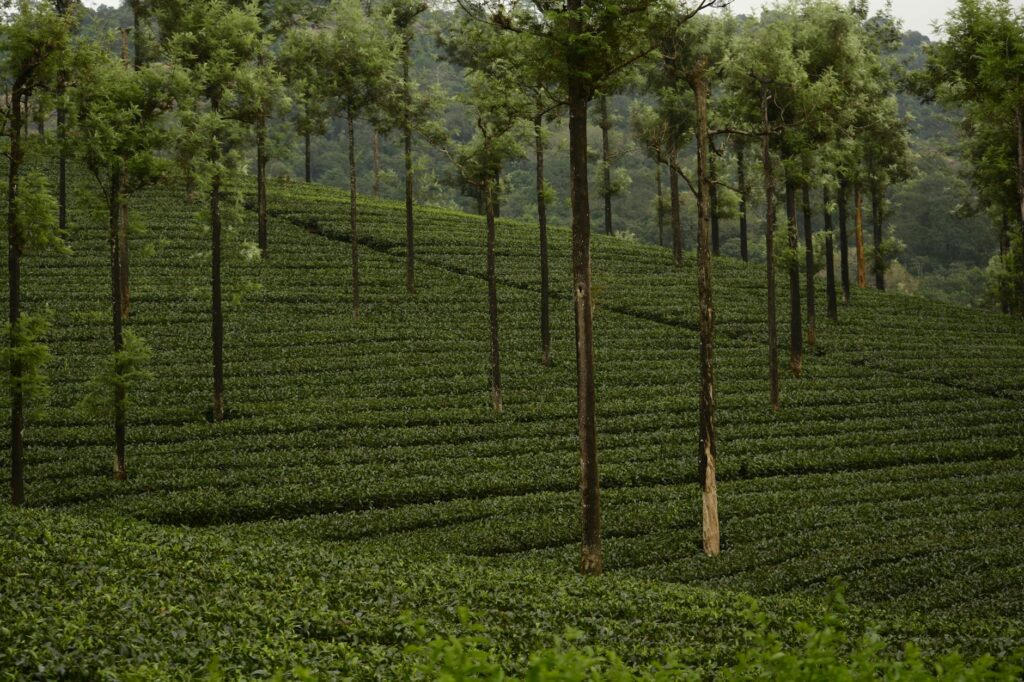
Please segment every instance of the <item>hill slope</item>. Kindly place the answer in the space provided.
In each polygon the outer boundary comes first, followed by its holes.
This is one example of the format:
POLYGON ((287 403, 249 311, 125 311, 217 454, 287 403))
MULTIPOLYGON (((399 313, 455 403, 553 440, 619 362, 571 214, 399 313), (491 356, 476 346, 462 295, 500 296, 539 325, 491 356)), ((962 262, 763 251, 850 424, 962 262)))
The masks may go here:
MULTIPOLYGON (((345 201, 330 189, 282 184, 272 190, 271 253, 267 260, 250 259, 254 217, 241 208, 226 247, 227 421, 211 426, 204 417, 209 401, 208 241, 187 199, 172 187, 152 191, 135 207, 148 230, 132 239, 132 328, 153 347, 152 377, 136 394, 130 410, 128 483, 110 481, 111 428, 74 409, 88 380, 109 352, 108 274, 103 229, 80 206, 72 256, 35 256, 26 262, 24 289, 29 309, 53 309, 53 393, 27 429, 29 503, 97 516, 195 528, 174 537, 286 548, 326 543, 345 556, 379 556, 432 565, 451 553, 497 569, 572 580, 578 540, 573 333, 569 295, 569 231, 557 228, 552 234, 554 367, 539 365, 536 231, 529 226, 501 222, 498 258, 506 413, 493 415, 488 404, 484 232, 478 218, 434 210, 417 213, 417 295, 405 294, 402 207, 368 200, 362 205, 363 320, 351 321, 345 201)), ((696 297, 692 253, 680 272, 658 248, 594 236, 598 421, 607 568, 615 579, 680 583, 799 600, 828 596, 836 575, 848 582, 847 598, 872 613, 920 613, 922 628, 945 645, 1006 651, 1019 644, 1024 610, 1024 432, 1024 324, 999 316, 858 289, 837 325, 819 321, 819 342, 800 379, 784 378, 782 412, 767 409, 763 269, 721 258, 715 264, 723 556, 711 561, 700 555, 698 495, 695 480, 697 381, 696 297)))

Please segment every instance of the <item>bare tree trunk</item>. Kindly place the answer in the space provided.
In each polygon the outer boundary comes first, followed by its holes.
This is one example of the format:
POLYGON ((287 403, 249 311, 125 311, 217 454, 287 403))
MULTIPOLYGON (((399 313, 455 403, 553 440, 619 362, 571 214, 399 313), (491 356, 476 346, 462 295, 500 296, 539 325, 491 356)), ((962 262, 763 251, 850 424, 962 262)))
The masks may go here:
MULTIPOLYGON (((1019 203, 1018 208, 1020 223, 1022 246, 1024 246, 1024 106, 1018 106, 1015 111, 1015 118, 1017 137, 1017 186, 1019 203)), ((1022 306, 1024 306, 1024 300, 1022 300, 1022 306)))
POLYGON ((837 321, 837 297, 835 277, 833 245, 832 232, 827 232, 825 245, 826 253, 826 274, 827 312, 829 319, 834 322, 837 321))
POLYGON ((358 321, 360 314, 360 294, 357 213, 357 182, 354 127, 354 114, 350 109, 346 116, 347 126, 349 175, 350 203, 349 215, 351 242, 352 266, 352 294, 353 316, 358 321))
POLYGON ((268 230, 267 181, 267 166, 268 160, 266 150, 267 126, 266 117, 262 115, 258 118, 256 128, 257 156, 257 202, 258 224, 258 243, 262 257, 266 258, 268 254, 269 241, 268 230))
MULTIPOLYGON (((66 110, 62 107, 57 110, 58 166, 58 223, 59 229, 62 234, 66 233, 67 229, 67 162, 64 147, 66 136, 66 110)), ((63 84, 60 91, 63 92, 63 84)))
POLYGON ((612 215, 611 176, 611 165, 609 133, 611 125, 608 108, 607 96, 602 95, 600 99, 600 126, 602 133, 603 188, 605 233, 609 235, 614 235, 612 215))
POLYGON ((866 261, 863 234, 863 207, 862 209, 863 197, 859 185, 854 187, 855 207, 855 230, 858 284, 858 288, 866 288, 866 261))
MULTIPOLYGON (((111 185, 112 193, 109 210, 109 240, 111 259, 113 342, 115 356, 123 350, 123 291, 121 254, 123 217, 122 204, 124 198, 122 192, 123 180, 120 170, 114 174, 111 185)), ((125 386, 118 380, 113 389, 115 438, 115 454, 113 472, 114 479, 122 481, 127 479, 126 462, 125 386)), ((115 360, 115 372, 120 373, 122 366, 115 360)))
POLYGON ((378 198, 380 194, 381 160, 381 154, 380 133, 374 129, 372 141, 373 157, 373 179, 372 194, 374 198, 378 198))
POLYGON ((123 318, 127 319, 130 313, 130 291, 129 268, 129 208, 126 197, 121 202, 119 213, 119 228, 118 232, 119 254, 118 258, 120 273, 119 277, 121 314, 123 318))
POLYGON ((670 179, 671 223, 673 243, 673 262, 676 267, 682 267, 683 261, 683 237, 680 210, 679 182, 678 173, 676 169, 677 151, 674 149, 670 151, 668 168, 670 179))
MULTIPOLYGON (((21 138, 23 109, 21 105, 23 98, 21 90, 16 86, 11 95, 10 146, 8 160, 7 213, 8 239, 9 315, 10 331, 9 344, 12 350, 17 349, 18 343, 17 335, 21 320, 20 304, 22 239, 17 223, 16 203, 19 176, 24 157, 21 138)), ((11 449, 11 475, 12 505, 18 507, 25 503, 24 476, 24 413, 23 368, 17 352, 12 352, 10 365, 11 417, 10 427, 11 449)))
MULTIPOLYGON (((603 566, 601 545, 599 476, 596 437, 596 397, 595 393, 591 283, 590 224, 587 160, 587 103, 591 93, 586 79, 587 57, 582 49, 571 47, 567 56, 568 80, 570 167, 570 191, 572 214, 572 249, 578 392, 578 419, 582 532, 580 572, 590 575, 600 575, 603 566)), ((578 36, 584 33, 583 21, 575 16, 582 8, 582 0, 568 0, 572 33, 578 36)))
POLYGON ((718 204, 718 186, 717 165, 712 154, 708 159, 710 182, 709 193, 710 191, 710 204, 711 248, 714 256, 720 255, 719 205, 718 204))
POLYGON ((876 288, 881 291, 885 291, 885 265, 881 248, 882 244, 882 191, 873 181, 871 189, 872 211, 873 242, 874 250, 873 266, 875 277, 876 288))
POLYGON ((656 163, 657 210, 658 240, 658 245, 664 247, 664 207, 662 182, 661 165, 660 161, 656 163))
POLYGON ((805 181, 802 185, 802 207, 804 227, 806 275, 805 273, 807 308, 807 345, 812 348, 816 342, 815 317, 815 300, 814 279, 815 275, 814 260, 813 237, 812 215, 809 185, 805 181))
POLYGON ((403 133, 404 139, 405 191, 406 227, 406 284, 407 292, 411 294, 415 293, 414 262, 415 264, 414 240, 413 191, 412 136, 411 123, 409 119, 411 106, 410 57, 411 44, 408 36, 403 43, 402 63, 403 69, 403 91, 405 108, 403 133))
POLYGON ((709 230, 709 215, 714 210, 711 201, 714 185, 711 177, 707 104, 707 84, 701 74, 693 80, 697 113, 697 153, 699 189, 698 196, 698 241, 697 252, 700 346, 700 379, 698 477, 702 490, 702 532, 704 553, 716 557, 720 552, 720 534, 716 478, 716 438, 714 420, 715 407, 713 350, 714 346, 714 320, 711 249, 709 230))
POLYGON ((848 183, 843 178, 840 182, 838 200, 839 227, 841 283, 844 303, 848 304, 850 300, 850 293, 849 250, 847 227, 847 202, 849 191, 848 183))
POLYGON ((775 260, 774 249, 775 201, 774 173, 770 147, 770 131, 769 106, 770 100, 766 87, 762 86, 761 106, 762 120, 762 158, 766 215, 765 220, 767 291, 767 309, 769 364, 770 396, 771 408, 775 411, 780 410, 776 301, 775 260))
POLYGON ((501 412, 503 408, 500 365, 499 325, 496 274, 496 218, 494 210, 493 191, 493 180, 487 179, 481 189, 485 196, 487 233, 487 264, 490 348, 490 381, 492 409, 496 412, 501 412))
MULTIPOLYGON (((790 259, 789 269, 790 291, 790 368, 794 376, 800 376, 802 369, 803 343, 802 334, 799 271, 799 265, 795 257, 790 259)), ((796 185, 794 181, 787 179, 785 187, 788 230, 788 243, 790 250, 795 253, 798 247, 797 230, 796 191, 796 185)))
POLYGON ((550 341, 549 268, 548 263, 548 238, 545 187, 544 158, 543 115, 538 113, 534 119, 536 158, 536 183, 540 249, 540 284, 541 288, 540 305, 540 325, 542 348, 542 364, 547 367, 551 364, 550 341))
POLYGON ((738 181, 740 193, 739 198, 739 208, 740 244, 741 258, 744 262, 748 262, 749 258, 748 253, 748 230, 746 197, 747 197, 746 174, 744 156, 745 144, 741 142, 737 146, 737 165, 738 181))
MULTIPOLYGON (((222 233, 220 206, 222 180, 219 173, 215 173, 212 179, 210 194, 211 237, 212 241, 212 267, 211 288, 212 292, 211 309, 213 352, 213 370, 214 386, 212 408, 212 421, 217 422, 223 421, 225 412, 224 399, 223 348, 224 340, 222 301, 221 249, 222 233)), ((215 160, 219 156, 219 152, 215 147, 214 154, 215 160)))
POLYGON ((305 182, 308 183, 312 182, 311 155, 311 133, 307 131, 304 134, 304 162, 305 182))

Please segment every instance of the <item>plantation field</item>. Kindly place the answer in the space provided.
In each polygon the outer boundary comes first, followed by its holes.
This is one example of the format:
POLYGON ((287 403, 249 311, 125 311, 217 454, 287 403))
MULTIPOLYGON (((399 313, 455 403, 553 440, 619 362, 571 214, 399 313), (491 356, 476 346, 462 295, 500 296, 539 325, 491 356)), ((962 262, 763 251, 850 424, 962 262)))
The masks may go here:
MULTIPOLYGON (((76 205, 71 254, 27 257, 23 290, 28 311, 52 310, 50 394, 28 422, 28 505, 56 511, 1 512, 0 607, 18 615, 0 626, 0 661, 27 672, 39 661, 14 658, 12 642, 58 641, 37 656, 50 662, 67 646, 71 670, 193 670, 214 653, 237 670, 282 669, 305 661, 338 674, 393 676, 406 665, 394 651, 415 637, 400 615, 407 610, 441 628, 457 628, 456 606, 477 611, 511 665, 569 624, 633 661, 659 660, 667 647, 690 650, 690 663, 711 670, 734 655, 747 620, 745 594, 756 595, 784 633, 795 618, 815 618, 840 577, 857 622, 883 622, 897 640, 915 639, 927 649, 1006 655, 1024 642, 1024 325, 1019 319, 858 289, 836 323, 818 319, 818 346, 807 353, 799 380, 783 372, 782 411, 768 409, 764 268, 723 258, 715 260, 716 352, 722 557, 702 556, 696 471, 697 389, 696 277, 692 252, 678 271, 665 250, 595 234, 593 241, 599 449, 607 577, 587 582, 574 576, 579 538, 574 365, 568 229, 551 230, 553 367, 540 364, 538 242, 534 226, 500 221, 497 254, 505 412, 495 415, 490 407, 483 220, 434 209, 417 210, 416 295, 405 293, 403 207, 367 199, 360 203, 362 319, 351 319, 348 202, 328 188, 280 183, 271 188, 270 258, 254 258, 255 216, 241 203, 224 247, 227 421, 210 424, 209 239, 196 215, 202 207, 171 186, 150 191, 132 206, 145 230, 131 238, 131 328, 152 347, 151 376, 130 399, 128 482, 111 481, 112 428, 77 408, 88 381, 109 355, 109 268, 103 221, 76 205), (266 632, 266 638, 240 645, 235 632, 266 632), (129 627, 130 609, 156 615, 129 627), (36 595, 29 576, 50 566, 36 595), (70 622, 59 638, 51 622, 70 622)), ((780 347, 786 348, 787 320, 781 320, 780 347)))

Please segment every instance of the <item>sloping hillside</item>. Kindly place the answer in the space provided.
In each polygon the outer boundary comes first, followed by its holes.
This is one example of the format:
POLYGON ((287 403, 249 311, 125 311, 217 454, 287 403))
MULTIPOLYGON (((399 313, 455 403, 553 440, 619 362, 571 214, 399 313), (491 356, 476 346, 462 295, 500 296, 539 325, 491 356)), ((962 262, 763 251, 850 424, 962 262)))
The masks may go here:
MULTIPOLYGON (((347 202, 326 188, 281 183, 273 188, 270 257, 251 258, 255 218, 241 204, 225 248, 227 421, 212 425, 204 418, 210 400, 208 242, 194 204, 173 187, 150 191, 134 208, 146 231, 132 238, 130 327, 153 348, 152 377, 134 394, 130 408, 128 482, 110 481, 112 428, 76 408, 87 382, 107 356, 110 345, 107 252, 102 224, 79 206, 71 256, 34 256, 26 261, 24 290, 29 310, 52 309, 52 393, 28 425, 28 503, 101 518, 128 517, 155 524, 193 527, 172 536, 249 547, 327 547, 344 557, 371 556, 436 567, 449 554, 479 558, 470 565, 571 581, 579 548, 573 335, 569 290, 569 232, 558 228, 552 233, 554 367, 540 366, 537 234, 530 225, 500 223, 498 258, 505 413, 489 409, 484 232, 476 217, 427 209, 417 213, 417 295, 405 294, 403 208, 369 200, 361 205, 363 319, 354 323, 350 312, 347 202)), ((763 269, 723 258, 715 261, 720 499, 724 554, 714 561, 701 555, 696 470, 697 363, 696 284, 692 253, 681 271, 658 249, 595 235, 598 436, 608 579, 636 586, 675 582, 814 603, 831 593, 834 576, 848 583, 847 600, 873 613, 915 620, 909 630, 950 647, 1006 652, 1021 644, 1024 595, 1024 323, 1001 316, 858 289, 836 325, 819 319, 819 340, 798 380, 784 375, 782 412, 768 410, 763 269)))

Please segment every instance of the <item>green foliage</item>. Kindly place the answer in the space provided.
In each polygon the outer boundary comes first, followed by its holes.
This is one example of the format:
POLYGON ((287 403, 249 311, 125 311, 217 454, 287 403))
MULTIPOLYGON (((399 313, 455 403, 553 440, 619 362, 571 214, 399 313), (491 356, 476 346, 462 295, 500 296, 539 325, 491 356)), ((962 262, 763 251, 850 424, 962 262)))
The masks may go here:
POLYGON ((65 241, 66 236, 59 232, 57 218, 57 202, 50 190, 48 176, 38 171, 28 171, 20 180, 18 193, 15 198, 15 211, 18 232, 21 240, 23 250, 28 253, 40 253, 51 251, 66 254, 71 252, 65 241))
POLYGON ((111 356, 106 367, 96 374, 89 383, 79 404, 79 409, 92 416, 107 419, 113 418, 118 408, 123 412, 128 408, 129 396, 133 395, 138 384, 152 378, 152 374, 143 367, 151 359, 152 353, 146 342, 130 330, 123 330, 123 348, 111 356), (123 396, 121 404, 117 405, 117 396, 123 396))
POLYGON ((4 406, 8 406, 13 389, 20 392, 29 408, 38 411, 42 410, 50 390, 49 375, 43 370, 53 359, 49 349, 44 341, 51 330, 51 315, 47 314, 28 315, 23 313, 15 326, 8 324, 4 327, 5 344, 0 349, 0 368, 3 372, 5 388, 0 397, 4 406), (18 370, 16 377, 14 368, 18 370))

